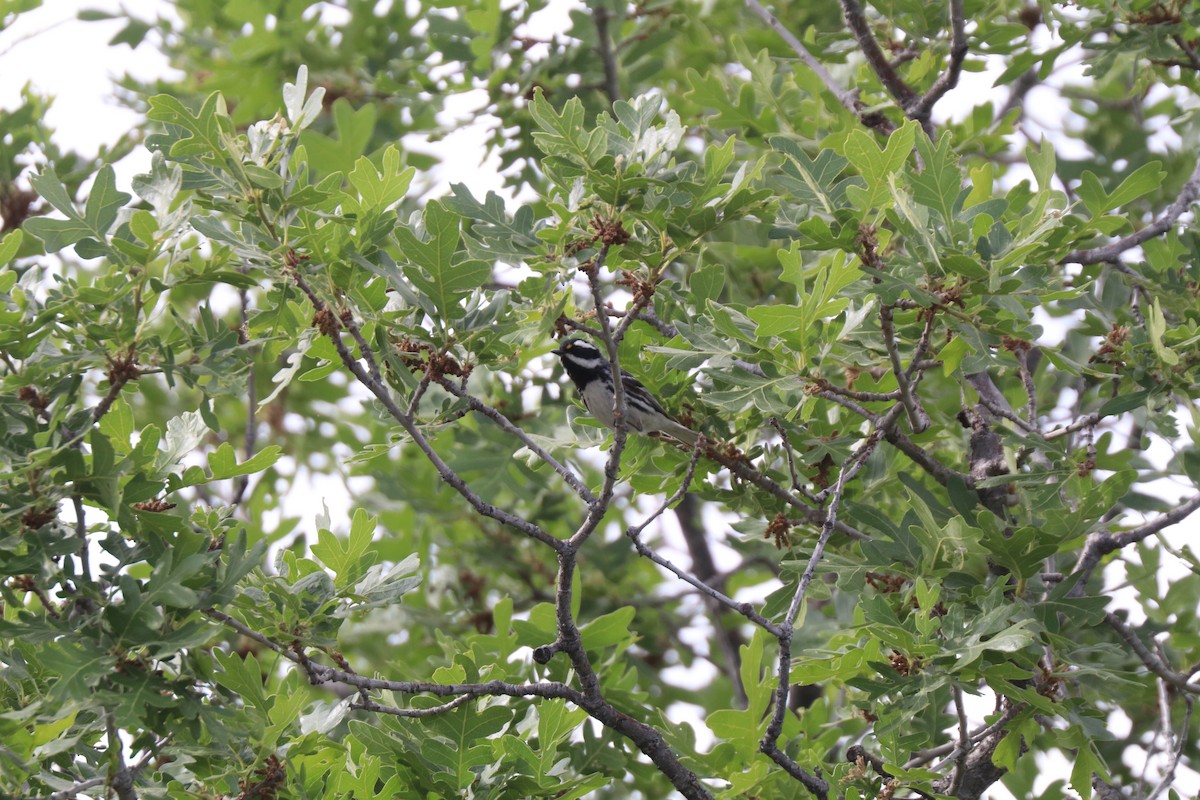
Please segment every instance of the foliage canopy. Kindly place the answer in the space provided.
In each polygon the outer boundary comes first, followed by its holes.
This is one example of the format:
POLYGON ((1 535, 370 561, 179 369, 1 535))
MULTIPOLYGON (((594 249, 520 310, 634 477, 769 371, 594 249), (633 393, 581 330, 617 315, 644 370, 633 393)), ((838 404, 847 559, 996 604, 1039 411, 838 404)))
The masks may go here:
MULTIPOLYGON (((148 87, 126 79, 120 94, 144 112, 145 124, 96 158, 61 151, 41 118, 48 100, 27 89, 21 107, 0 113, 0 579, 0 795, 114 793, 119 797, 664 797, 979 797, 1001 783, 1016 797, 1178 796, 1169 785, 1196 758, 1197 558, 1159 536, 1200 507, 1197 400, 1200 395, 1200 236, 1186 223, 1200 191, 1196 123, 1200 9, 1182 2, 824 4, 819 8, 679 2, 573 4, 566 30, 545 38, 540 22, 559 4, 242 2, 176 1, 170 19, 127 17, 112 46, 161 47, 184 77, 148 87), (694 449, 599 426, 574 405, 549 350, 567 332, 592 337, 705 439, 694 449), (468 122, 486 127, 516 201, 458 186, 436 194, 437 161, 415 142, 448 134, 447 100, 468 90, 486 98, 468 122), (330 475, 354 489, 351 513, 312 515, 313 488, 330 475), (124 184, 112 164, 137 147, 153 153, 150 171, 124 184), (963 72, 996 75, 988 97, 964 97, 963 72), (1070 766, 1038 782, 1048 757, 1070 766), (1045 113, 1067 120, 1050 141, 1045 113)), ((0 4, 4 25, 32 3, 0 4)))

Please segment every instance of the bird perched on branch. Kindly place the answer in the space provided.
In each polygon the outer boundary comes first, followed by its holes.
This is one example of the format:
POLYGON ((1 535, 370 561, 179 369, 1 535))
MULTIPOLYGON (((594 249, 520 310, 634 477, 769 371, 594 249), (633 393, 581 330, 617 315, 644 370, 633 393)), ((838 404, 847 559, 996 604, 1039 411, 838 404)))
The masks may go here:
MULTIPOLYGON (((614 429, 614 388, 611 365, 599 349, 589 342, 578 338, 571 338, 564 341, 552 352, 559 357, 567 374, 575 384, 588 411, 605 426, 614 429)), ((625 404, 625 417, 629 429, 648 434, 664 434, 688 446, 694 446, 699 437, 697 433, 673 419, 639 381, 623 369, 621 373, 625 404)))

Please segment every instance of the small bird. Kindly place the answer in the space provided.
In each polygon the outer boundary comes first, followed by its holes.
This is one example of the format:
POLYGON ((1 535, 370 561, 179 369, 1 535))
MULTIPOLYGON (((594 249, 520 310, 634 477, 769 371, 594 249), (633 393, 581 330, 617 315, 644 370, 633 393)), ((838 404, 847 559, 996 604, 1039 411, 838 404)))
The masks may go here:
MULTIPOLYGON (((558 348, 550 351, 559 357, 567 374, 575 384, 588 411, 605 426, 614 429, 614 388, 610 363, 597 347, 583 339, 571 338, 562 342, 558 348)), ((658 433, 667 435, 688 446, 693 446, 699 438, 698 434, 672 418, 642 384, 626 371, 621 371, 625 403, 625 416, 629 429, 648 434, 658 433)))

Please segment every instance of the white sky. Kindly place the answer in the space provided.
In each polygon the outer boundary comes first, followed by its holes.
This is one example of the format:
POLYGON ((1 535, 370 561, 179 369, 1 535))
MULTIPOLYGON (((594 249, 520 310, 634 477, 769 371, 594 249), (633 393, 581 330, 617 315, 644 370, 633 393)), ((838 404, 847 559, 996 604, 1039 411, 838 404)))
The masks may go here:
MULTIPOLYGON (((140 121, 138 115, 111 98, 113 81, 127 73, 145 80, 172 75, 164 56, 151 45, 110 47, 107 43, 122 27, 121 21, 83 23, 74 18, 80 10, 102 9, 119 13, 118 0, 48 0, 41 8, 21 16, 15 25, 0 33, 0 108, 15 108, 26 81, 57 99, 46 118, 61 146, 92 155, 99 143, 112 143, 140 121)), ((441 142, 432 145, 413 135, 404 140, 405 147, 446 156, 431 180, 444 189, 454 182, 465 182, 479 198, 491 189, 508 196, 497 173, 499 158, 483 156, 484 133, 478 126, 459 126, 441 142)), ((1026 130, 1033 139, 1044 135, 1051 140, 1062 157, 1078 158, 1087 155, 1078 143, 1062 136, 1062 130, 1074 122, 1052 88, 1038 87, 1031 92, 1026 130)), ((996 61, 983 72, 964 72, 959 86, 938 109, 949 117, 961 117, 984 95, 994 94, 1002 101, 1006 93, 991 86, 1003 67, 996 61)), ((312 505, 311 513, 301 513, 308 521, 321 511, 320 502, 312 503, 312 498, 325 498, 333 519, 346 518, 352 503, 342 476, 312 476, 304 495, 312 505)), ((487 100, 484 91, 453 97, 440 121, 449 125, 468 117, 487 100)), ((580 4, 571 0, 561 0, 539 14, 535 24, 549 31, 565 31, 568 11, 580 4)), ((141 147, 117 165, 119 187, 128 190, 131 177, 149 168, 149 154, 141 147)), ((1050 84, 1082 82, 1083 63, 1066 57, 1050 84)), ((665 516, 662 532, 674 557, 687 552, 674 520, 665 516)), ((1194 518, 1172 529, 1172 544, 1181 547, 1194 540, 1200 521, 1194 518)), ((1179 791, 1190 794, 1200 791, 1200 775, 1183 768, 1177 782, 1179 791)), ((169 4, 156 1, 132 3, 138 14, 174 14, 169 4)), ((1047 759, 1043 782, 1064 776, 1070 766, 1060 759, 1047 759)), ((1178 146, 1178 138, 1165 123, 1155 147, 1178 146)), ((1155 461, 1165 464, 1172 446, 1160 440, 1154 443, 1155 461)), ((978 718, 992 709, 989 698, 977 698, 971 715, 978 718)), ((1119 567, 1106 572, 1106 584, 1120 586, 1124 571, 1119 567)), ((1177 482, 1163 489, 1166 497, 1180 497, 1189 492, 1177 482)), ((672 668, 673 683, 687 683, 687 670, 672 668)), ((735 556, 718 547, 725 569, 733 565, 735 556)), ((997 786, 985 796, 1002 799, 1010 795, 997 786)), ((679 708, 681 718, 693 722, 695 711, 679 708)), ((703 741, 707 732, 702 724, 697 727, 703 741)), ((1049 40, 1044 27, 1037 34, 1049 40)), ((1165 565, 1174 559, 1164 554, 1165 565)), ((1114 728, 1124 723, 1114 718, 1114 728)))

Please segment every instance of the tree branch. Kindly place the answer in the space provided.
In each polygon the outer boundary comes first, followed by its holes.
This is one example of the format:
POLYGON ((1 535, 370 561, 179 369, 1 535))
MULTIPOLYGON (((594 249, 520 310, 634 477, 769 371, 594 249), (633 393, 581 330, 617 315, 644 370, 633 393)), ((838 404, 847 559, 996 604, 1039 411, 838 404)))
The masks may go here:
MULTIPOLYGON (((677 505, 672 509, 679 525, 691 558, 691 571, 696 579, 718 592, 724 587, 725 579, 717 571, 709 543, 709 538, 701 517, 701 504, 694 494, 684 494, 677 505)), ((741 708, 747 707, 748 699, 741 678, 741 661, 740 648, 745 642, 739 628, 726 625, 723 618, 724 604, 715 598, 704 596, 703 600, 714 629, 714 636, 723 658, 723 668, 735 694, 734 702, 741 708)), ((744 559, 739 566, 745 565, 744 559)))
POLYGON ((619 75, 615 56, 609 31, 610 11, 601 3, 596 3, 592 10, 592 16, 597 36, 597 51, 601 61, 604 73, 604 89, 610 105, 620 100, 619 75))
POLYGON ((1086 585, 1103 556, 1130 545, 1141 541, 1186 518, 1200 507, 1200 494, 1197 494, 1170 511, 1136 528, 1117 534, 1105 531, 1092 533, 1086 538, 1084 546, 1073 571, 1078 576, 1078 582, 1071 592, 1071 596, 1080 596, 1084 593, 1086 585))
POLYGON ((846 22, 868 63, 885 88, 905 113, 919 100, 918 96, 896 72, 882 51, 870 29, 858 0, 840 0, 846 22))
POLYGON ((350 708, 388 714, 408 718, 425 718, 448 712, 465 704, 472 699, 472 695, 464 694, 446 703, 428 708, 402 708, 380 704, 366 697, 358 702, 351 703, 350 708))
MULTIPOLYGON (((1156 800, 1167 790, 1173 787, 1176 773, 1183 751, 1190 741, 1190 722, 1193 711, 1194 703, 1193 698, 1185 693, 1183 697, 1185 704, 1184 715, 1169 762, 1163 772, 1162 780, 1145 800, 1156 800)), ((1162 688, 1165 684, 1160 681, 1160 694, 1165 702, 1167 693, 1162 688)), ((1166 721, 1168 725, 1165 730, 1166 735, 1170 737, 1169 716, 1166 721)))
POLYGON ((1174 670, 1148 648, 1139 638, 1135 630, 1112 612, 1106 612, 1105 621, 1127 644, 1149 670, 1176 689, 1185 694, 1200 694, 1200 685, 1189 683, 1187 675, 1174 670))
POLYGON ((1076 263, 1085 265, 1100 262, 1115 261, 1120 254, 1168 231, 1200 196, 1200 161, 1198 161, 1193 173, 1185 183, 1175 201, 1171 203, 1155 221, 1138 231, 1109 244, 1095 248, 1074 250, 1059 260, 1060 264, 1076 263))
POLYGON ((773 635, 779 636, 780 628, 760 614, 748 603, 739 603, 707 583, 702 578, 688 573, 657 553, 641 540, 641 534, 652 522, 660 517, 667 509, 683 498, 692 481, 703 443, 700 439, 693 450, 693 455, 683 482, 675 493, 670 497, 652 514, 640 524, 628 527, 625 534, 632 542, 638 554, 654 562, 695 588, 708 598, 744 616, 752 622, 762 627, 773 635))
POLYGON ((104 715, 108 744, 108 755, 111 763, 109 775, 109 784, 120 800, 138 800, 138 796, 133 787, 134 775, 126 763, 123 752, 123 744, 120 739, 111 710, 106 709, 104 715))
POLYGON ((836 81, 824 66, 803 44, 800 40, 757 0, 745 0, 746 6, 778 34, 810 71, 816 75, 841 105, 856 116, 865 124, 886 134, 895 128, 883 115, 864 115, 857 91, 846 90, 836 81))
POLYGON ((877 429, 870 434, 842 467, 829 499, 821 532, 807 566, 799 581, 783 622, 778 631, 779 652, 774 709, 765 733, 759 744, 759 749, 800 782, 812 793, 823 800, 828 794, 829 785, 826 781, 807 772, 778 747, 778 740, 782 732, 790 694, 791 648, 796 618, 816 569, 823 557, 824 550, 834 530, 838 510, 847 480, 874 450, 881 436, 881 430, 877 429))
POLYGON ((517 438, 526 447, 552 468, 587 503, 594 503, 596 498, 571 469, 563 464, 538 444, 523 430, 497 409, 485 403, 448 380, 443 378, 438 380, 438 384, 448 392, 461 399, 465 400, 470 408, 495 422, 501 429, 517 438))
POLYGON ((930 424, 929 417, 913 393, 908 378, 908 374, 903 367, 898 349, 891 306, 885 303, 880 307, 880 320, 884 341, 892 367, 892 372, 897 382, 900 399, 903 404, 913 431, 918 434, 927 430, 930 424))
POLYGON ((947 92, 956 87, 962 71, 962 66, 969 49, 965 31, 964 0, 949 0, 949 15, 951 31, 951 45, 948 64, 945 71, 939 75, 932 87, 906 110, 910 118, 918 121, 927 132, 931 132, 930 117, 933 107, 947 92))
POLYGON ((956 685, 951 688, 958 724, 958 730, 959 736, 957 749, 958 753, 954 775, 948 794, 955 795, 960 788, 966 775, 967 765, 967 760, 970 750, 970 742, 968 728, 968 723, 964 706, 962 689, 956 685))
MULTIPOLYGON (((245 452, 244 456, 247 461, 253 457, 255 451, 257 430, 256 413, 256 372, 252 354, 249 366, 247 381, 247 414, 245 438, 245 452)), ((239 344, 244 347, 248 344, 249 304, 249 293, 244 288, 239 291, 241 308, 241 323, 237 332, 239 344)), ((239 505, 244 496, 249 484, 251 475, 242 475, 235 482, 231 505, 235 506, 239 505)))
POLYGON ((341 323, 296 269, 289 269, 289 273, 315 309, 324 333, 329 337, 344 365, 384 406, 389 413, 401 426, 436 469, 440 477, 466 499, 476 512, 509 526, 557 551, 563 549, 563 543, 535 523, 485 502, 468 485, 438 454, 417 426, 413 417, 398 406, 388 386, 373 376, 380 373, 373 353, 369 348, 361 354, 368 367, 365 371, 342 341, 340 333, 341 323))

